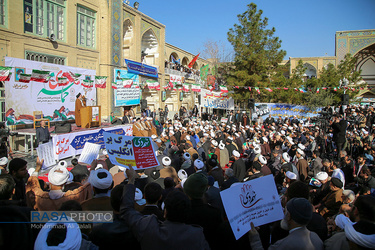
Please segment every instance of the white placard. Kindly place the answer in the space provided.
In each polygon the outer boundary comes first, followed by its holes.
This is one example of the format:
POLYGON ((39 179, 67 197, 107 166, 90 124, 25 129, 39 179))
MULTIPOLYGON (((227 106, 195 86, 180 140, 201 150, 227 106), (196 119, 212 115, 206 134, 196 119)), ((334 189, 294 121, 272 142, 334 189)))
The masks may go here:
POLYGON ((277 191, 273 176, 269 175, 267 176, 258 178, 247 182, 241 183, 230 188, 220 192, 224 207, 233 232, 237 240, 251 229, 250 222, 253 222, 256 227, 282 219, 284 215, 279 197, 277 191))
POLYGON ((37 149, 36 148, 37 154, 40 160, 44 160, 43 164, 42 169, 45 169, 50 167, 56 164, 56 160, 54 156, 54 149, 52 141, 48 141, 50 142, 39 145, 37 149))
POLYGON ((86 142, 82 152, 79 158, 78 162, 87 163, 85 164, 90 164, 98 157, 101 146, 102 145, 86 142))

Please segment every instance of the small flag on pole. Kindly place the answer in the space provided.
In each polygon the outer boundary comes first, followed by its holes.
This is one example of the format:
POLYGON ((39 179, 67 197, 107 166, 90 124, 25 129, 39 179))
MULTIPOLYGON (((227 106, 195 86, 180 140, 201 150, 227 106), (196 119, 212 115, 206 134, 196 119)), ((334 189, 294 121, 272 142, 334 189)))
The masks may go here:
POLYGON ((105 76, 95 76, 95 87, 98 88, 106 88, 106 81, 107 77, 105 76))
POLYGON ((228 93, 228 90, 226 86, 220 85, 220 88, 221 92, 226 93, 228 93))

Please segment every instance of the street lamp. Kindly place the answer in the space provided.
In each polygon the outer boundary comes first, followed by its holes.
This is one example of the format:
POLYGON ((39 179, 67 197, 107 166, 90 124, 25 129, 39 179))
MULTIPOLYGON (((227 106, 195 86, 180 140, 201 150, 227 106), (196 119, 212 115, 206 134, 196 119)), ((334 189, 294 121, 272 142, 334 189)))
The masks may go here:
POLYGON ((139 7, 139 3, 137 2, 134 3, 134 7, 137 11, 139 7))

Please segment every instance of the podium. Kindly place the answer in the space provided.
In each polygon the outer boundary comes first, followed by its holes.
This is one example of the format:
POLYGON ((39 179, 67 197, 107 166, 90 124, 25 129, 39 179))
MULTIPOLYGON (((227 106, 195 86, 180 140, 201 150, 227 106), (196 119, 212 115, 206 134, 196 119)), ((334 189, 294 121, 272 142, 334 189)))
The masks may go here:
POLYGON ((101 125, 101 106, 87 106, 82 108, 81 109, 81 127, 83 128, 100 127, 101 125))

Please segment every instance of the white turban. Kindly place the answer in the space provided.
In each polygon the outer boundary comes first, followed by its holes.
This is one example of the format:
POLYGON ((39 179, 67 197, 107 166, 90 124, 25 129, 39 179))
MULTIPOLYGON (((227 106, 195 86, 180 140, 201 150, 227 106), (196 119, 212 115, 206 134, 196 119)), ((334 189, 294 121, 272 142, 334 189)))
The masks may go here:
POLYGON ((178 176, 180 180, 183 180, 187 178, 188 177, 187 173, 184 169, 180 169, 178 172, 178 176))
POLYGON ((8 162, 8 158, 7 157, 4 157, 0 158, 0 165, 2 166, 7 164, 8 162))
POLYGON ((233 150, 232 154, 234 154, 232 155, 239 158, 240 156, 240 154, 237 150, 233 150))
POLYGON ((225 146, 225 144, 221 142, 220 141, 219 148, 220 150, 224 150, 225 146))
POLYGON ((347 223, 345 226, 345 234, 348 239, 358 245, 364 247, 372 249, 374 247, 375 243, 375 239, 374 234, 366 235, 356 231, 351 223, 347 223))
POLYGON ((319 172, 316 174, 316 178, 320 181, 323 181, 327 179, 328 178, 328 174, 325 172, 319 172))
POLYGON ((58 164, 63 167, 67 168, 68 165, 66 161, 63 160, 58 163, 58 164))
POLYGON ((268 163, 267 162, 266 158, 262 155, 260 155, 259 158, 260 163, 264 165, 268 163))
POLYGON ((81 245, 82 237, 81 231, 78 225, 75 221, 68 217, 68 222, 65 222, 66 220, 59 217, 56 222, 50 221, 46 223, 40 231, 35 242, 34 247, 35 249, 50 250, 58 250, 63 249, 72 250, 76 250, 80 249, 81 245), (57 246, 47 246, 47 238, 49 233, 56 224, 65 224, 67 230, 65 240, 57 246))
POLYGON ((297 180, 297 175, 295 173, 288 171, 287 171, 285 175, 286 175, 286 177, 292 180, 297 180))
POLYGON ((190 135, 186 135, 186 140, 190 140, 190 135))
POLYGON ((299 143, 298 146, 301 150, 305 150, 305 146, 303 144, 299 143))
POLYGON ((186 160, 190 160, 190 154, 187 152, 186 151, 183 155, 183 158, 186 160))
POLYGON ((211 142, 213 146, 214 145, 216 148, 218 146, 218 142, 216 140, 212 140, 211 142))
POLYGON ((261 153, 261 148, 259 147, 255 147, 254 150, 255 154, 257 155, 261 153))
POLYGON ((171 159, 170 158, 166 156, 166 158, 165 156, 162 160, 162 164, 165 166, 170 166, 171 163, 171 159))
POLYGON ((262 137, 263 141, 267 143, 268 143, 268 139, 266 137, 262 137))
POLYGON ((97 170, 92 170, 90 173, 89 179, 89 183, 94 187, 100 189, 107 189, 111 186, 113 181, 112 176, 108 170, 104 169, 99 169, 97 170), (101 173, 103 173, 102 175, 104 176, 105 174, 108 175, 103 178, 99 178, 98 175, 101 173))
POLYGON ((50 170, 48 176, 48 180, 52 185, 59 186, 64 184, 68 181, 69 177, 69 172, 66 167, 63 167, 59 165, 57 165, 50 170))
POLYGON ((299 148, 298 147, 297 151, 299 154, 303 156, 304 154, 304 152, 299 148))
POLYGON ((289 154, 285 152, 285 154, 284 152, 282 156, 284 160, 284 161, 288 163, 290 162, 290 158, 289 154))
POLYGON ((194 166, 198 169, 202 169, 204 167, 204 163, 200 160, 198 159, 194 161, 194 166))

